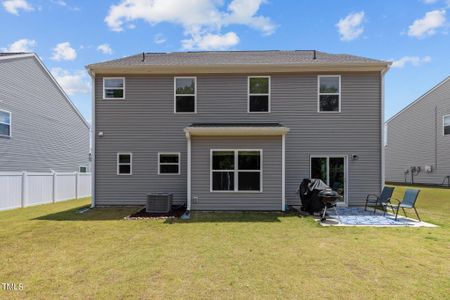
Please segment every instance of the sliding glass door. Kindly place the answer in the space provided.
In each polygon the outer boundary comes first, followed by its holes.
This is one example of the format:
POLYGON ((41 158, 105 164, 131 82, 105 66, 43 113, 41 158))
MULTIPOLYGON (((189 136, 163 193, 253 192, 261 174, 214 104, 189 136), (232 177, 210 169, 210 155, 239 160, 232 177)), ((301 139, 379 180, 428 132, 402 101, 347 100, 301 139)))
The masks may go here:
POLYGON ((346 156, 331 156, 321 155, 319 156, 311 156, 310 167, 310 177, 314 179, 320 179, 323 181, 334 190, 338 192, 342 197, 342 202, 345 202, 346 190, 346 156))

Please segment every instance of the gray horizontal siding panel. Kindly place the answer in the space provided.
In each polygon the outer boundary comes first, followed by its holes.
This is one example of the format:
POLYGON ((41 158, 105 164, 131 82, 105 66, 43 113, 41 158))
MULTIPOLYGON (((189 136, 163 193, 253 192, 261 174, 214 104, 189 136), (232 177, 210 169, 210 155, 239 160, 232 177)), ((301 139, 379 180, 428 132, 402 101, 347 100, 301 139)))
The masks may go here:
POLYGON ((0 138, 0 171, 17 171, 48 172, 52 170, 60 172, 71 172, 78 171, 79 166, 89 166, 89 129, 80 117, 67 101, 59 89, 34 57, 0 60, 0 108, 12 112, 12 138, 0 138))
POLYGON ((281 175, 281 136, 277 137, 192 137, 192 144, 192 210, 281 210, 281 203, 282 195, 281 184, 282 180, 281 175), (241 192, 210 192, 210 149, 262 149, 262 192, 253 192, 249 193, 241 192))
POLYGON ((441 184, 446 176, 450 176, 450 136, 443 136, 443 115, 450 115, 450 79, 407 109, 402 112, 387 123, 387 146, 385 147, 386 159, 386 180, 392 182, 411 182, 411 172, 405 176, 405 171, 412 166, 420 166, 422 170, 414 179, 414 183, 433 184, 441 184), (429 173, 424 172, 423 169, 426 165, 433 167, 433 172, 429 173))
POLYGON ((247 114, 247 74, 237 75, 197 75, 197 114, 173 114, 173 76, 131 76, 126 78, 126 100, 102 100, 102 76, 96 77, 96 131, 104 131, 104 137, 96 137, 97 205, 143 204, 147 191, 173 191, 178 204, 186 200, 186 139, 182 129, 195 122, 279 122, 291 129, 286 138, 286 199, 289 205, 299 204, 297 188, 301 180, 309 176, 309 156, 319 154, 359 155, 359 160, 349 162, 349 205, 362 205, 367 193, 378 193, 381 187, 381 78, 379 73, 342 73, 342 112, 338 114, 325 114, 317 113, 317 74, 277 74, 271 76, 271 113, 247 114), (181 175, 170 177, 157 175, 157 151, 182 152, 181 175), (116 152, 133 152, 134 162, 133 169, 139 174, 128 177, 116 175, 116 152))

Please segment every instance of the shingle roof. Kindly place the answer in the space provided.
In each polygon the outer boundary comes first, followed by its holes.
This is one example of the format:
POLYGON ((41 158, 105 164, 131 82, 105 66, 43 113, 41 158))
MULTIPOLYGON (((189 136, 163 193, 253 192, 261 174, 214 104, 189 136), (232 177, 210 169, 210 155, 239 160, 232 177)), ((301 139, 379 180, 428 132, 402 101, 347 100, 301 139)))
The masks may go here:
POLYGON ((125 68, 139 66, 162 66, 173 67, 180 66, 231 65, 241 65, 245 66, 260 65, 305 65, 330 64, 337 65, 344 64, 348 65, 355 64, 371 64, 378 65, 383 64, 388 65, 388 62, 353 55, 343 54, 333 54, 312 50, 298 50, 280 51, 275 50, 271 51, 215 51, 193 52, 150 53, 142 53, 114 60, 88 65, 87 68, 125 68))
POLYGON ((28 54, 30 53, 22 52, 0 52, 0 56, 6 56, 21 55, 28 54))

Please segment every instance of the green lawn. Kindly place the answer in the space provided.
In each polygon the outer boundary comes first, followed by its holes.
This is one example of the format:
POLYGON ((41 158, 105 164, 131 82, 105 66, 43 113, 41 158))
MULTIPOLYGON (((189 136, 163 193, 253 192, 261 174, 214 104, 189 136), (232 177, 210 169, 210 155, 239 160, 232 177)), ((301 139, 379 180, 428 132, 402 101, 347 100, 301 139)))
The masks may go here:
MULTIPOLYGON (((386 228, 322 227, 312 219, 274 213, 224 213, 194 214, 189 222, 169 222, 161 220, 123 220, 135 209, 95 209, 82 214, 76 213, 80 207, 88 205, 88 199, 0 212, 0 282, 24 283, 24 290, 20 292, 3 291, 0 284, 0 299, 11 298, 121 299, 126 298, 152 299, 159 298, 253 298, 380 299, 397 298, 448 299, 450 290, 450 189, 421 188, 422 192, 418 201, 419 212, 425 221, 437 224, 440 228, 386 228)), ((404 187, 398 187, 395 196, 400 197, 404 187)))

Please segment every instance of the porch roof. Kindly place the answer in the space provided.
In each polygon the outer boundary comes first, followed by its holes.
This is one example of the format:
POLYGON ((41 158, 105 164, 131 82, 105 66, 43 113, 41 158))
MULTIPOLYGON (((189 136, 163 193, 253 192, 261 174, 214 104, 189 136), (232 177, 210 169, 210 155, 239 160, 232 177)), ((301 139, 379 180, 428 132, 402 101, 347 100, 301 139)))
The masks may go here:
POLYGON ((289 128, 285 127, 279 123, 194 123, 184 129, 187 136, 272 136, 283 135, 288 134, 289 128))

